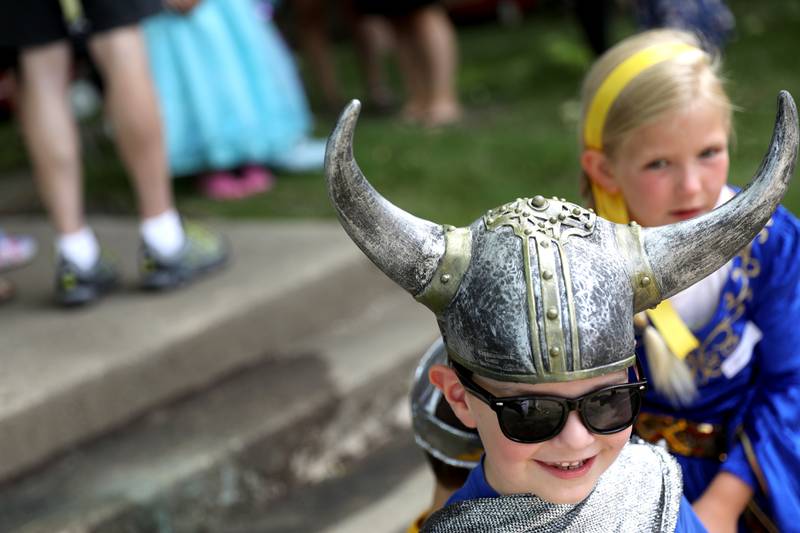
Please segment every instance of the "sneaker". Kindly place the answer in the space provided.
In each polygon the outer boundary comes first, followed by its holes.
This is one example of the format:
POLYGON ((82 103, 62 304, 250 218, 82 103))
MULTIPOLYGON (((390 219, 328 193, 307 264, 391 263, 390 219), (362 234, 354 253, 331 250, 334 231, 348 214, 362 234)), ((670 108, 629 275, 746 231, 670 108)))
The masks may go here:
POLYGON ((228 261, 229 253, 227 244, 222 237, 196 224, 184 222, 186 238, 182 249, 173 256, 165 258, 143 243, 140 250, 140 271, 142 288, 148 290, 167 290, 181 286, 203 275, 221 268, 228 261))
POLYGON ((101 255, 93 267, 87 270, 83 270, 70 261, 62 257, 59 258, 55 277, 55 298, 57 304, 67 307, 74 307, 88 304, 96 300, 101 296, 117 287, 119 283, 119 276, 111 261, 101 255))

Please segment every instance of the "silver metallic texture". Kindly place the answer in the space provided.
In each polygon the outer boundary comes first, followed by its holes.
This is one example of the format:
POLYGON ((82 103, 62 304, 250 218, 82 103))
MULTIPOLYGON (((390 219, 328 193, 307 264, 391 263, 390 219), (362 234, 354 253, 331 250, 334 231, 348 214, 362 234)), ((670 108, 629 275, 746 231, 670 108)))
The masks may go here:
POLYGON ((465 430, 448 423, 436 414, 440 402, 445 402, 441 392, 431 384, 428 378, 428 370, 435 364, 447 364, 447 356, 444 344, 439 337, 426 352, 415 369, 410 397, 413 427, 417 444, 436 458, 452 466, 471 469, 476 466, 483 451, 482 443, 476 431, 465 430))
POLYGON ((429 517, 422 528, 422 533, 554 533, 671 532, 675 530, 682 492, 681 475, 676 461, 663 449, 649 444, 631 442, 625 446, 617 459, 599 479, 594 489, 586 499, 577 504, 551 504, 534 495, 522 494, 462 501, 443 508, 429 517))

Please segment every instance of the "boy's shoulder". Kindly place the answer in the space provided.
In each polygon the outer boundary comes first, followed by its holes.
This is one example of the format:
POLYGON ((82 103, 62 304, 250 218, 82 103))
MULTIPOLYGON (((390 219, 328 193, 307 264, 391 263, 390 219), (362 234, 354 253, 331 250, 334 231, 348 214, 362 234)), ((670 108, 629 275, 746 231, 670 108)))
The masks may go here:
POLYGON ((500 533, 523 530, 532 532, 559 531, 571 532, 586 531, 671 531, 675 529, 681 500, 682 488, 680 469, 677 463, 664 449, 635 439, 625 446, 617 459, 601 477, 589 497, 577 505, 551 504, 534 495, 522 494, 459 501, 436 512, 425 523, 423 532, 438 533, 491 531, 500 533))

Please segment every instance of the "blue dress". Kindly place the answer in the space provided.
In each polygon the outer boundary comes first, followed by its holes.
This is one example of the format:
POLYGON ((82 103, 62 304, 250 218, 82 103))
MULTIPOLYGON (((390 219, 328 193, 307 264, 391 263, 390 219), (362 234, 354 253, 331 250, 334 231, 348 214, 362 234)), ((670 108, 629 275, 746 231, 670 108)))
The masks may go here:
POLYGON ((187 15, 165 12, 146 21, 143 27, 153 76, 160 103, 171 170, 176 175, 228 169, 247 163, 268 164, 308 135, 311 128, 311 118, 305 94, 289 51, 272 22, 259 17, 254 0, 204 0, 187 15))
MULTIPOLYGON (((698 396, 688 407, 676 408, 653 388, 648 391, 643 411, 684 418, 697 423, 704 422, 723 425, 727 440, 727 457, 724 461, 675 455, 684 472, 685 494, 691 502, 699 497, 720 470, 732 473, 750 485, 756 493, 756 500, 782 531, 797 531, 800 522, 800 326, 800 223, 784 207, 779 207, 771 220, 755 240, 734 259, 729 275, 723 286, 714 315, 705 325, 692 331, 702 345, 686 357, 698 385, 698 396), (751 442, 757 464, 766 483, 767 495, 762 491, 756 474, 748 461, 743 443, 736 433, 742 430, 751 442)), ((647 361, 640 346, 638 354, 648 376, 647 361)))

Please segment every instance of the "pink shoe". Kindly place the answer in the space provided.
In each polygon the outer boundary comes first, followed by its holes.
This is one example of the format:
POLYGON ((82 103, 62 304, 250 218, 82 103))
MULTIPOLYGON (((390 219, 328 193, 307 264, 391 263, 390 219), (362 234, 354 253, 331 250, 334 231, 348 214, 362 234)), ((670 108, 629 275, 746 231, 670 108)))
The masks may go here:
POLYGON ((242 188, 250 195, 261 193, 271 190, 274 186, 275 182, 275 178, 273 174, 265 168, 255 165, 248 165, 242 168, 241 175, 241 180, 242 188))
POLYGON ((0 232, 0 271, 5 271, 20 267, 30 262, 36 254, 37 250, 37 245, 34 238, 26 235, 12 235, 0 232))
POLYGON ((236 175, 223 171, 219 171, 204 175, 200 178, 199 187, 202 193, 211 199, 220 200, 229 200, 242 198, 248 195, 242 182, 236 175))

